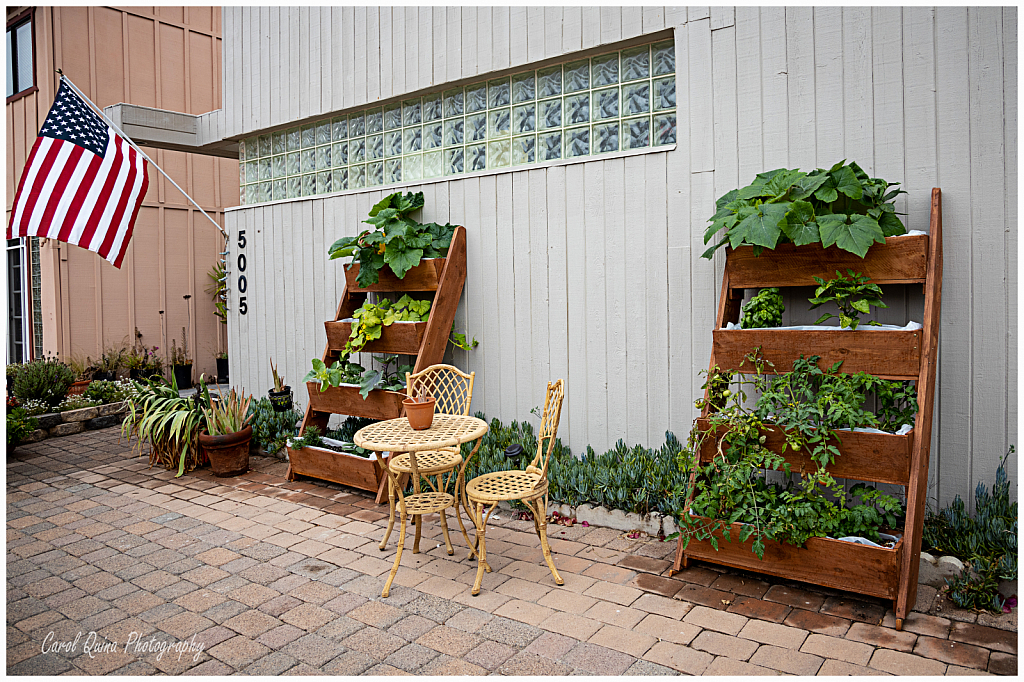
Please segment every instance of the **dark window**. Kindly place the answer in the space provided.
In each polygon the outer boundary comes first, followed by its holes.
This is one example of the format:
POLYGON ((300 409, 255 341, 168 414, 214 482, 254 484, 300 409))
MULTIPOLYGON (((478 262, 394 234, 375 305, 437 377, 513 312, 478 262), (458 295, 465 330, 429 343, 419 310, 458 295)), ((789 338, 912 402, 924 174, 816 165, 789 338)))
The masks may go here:
POLYGON ((33 28, 32 15, 28 16, 7 27, 7 85, 6 96, 10 97, 34 87, 33 43, 33 28))
POLYGON ((8 311, 8 338, 7 363, 20 363, 28 360, 25 343, 26 327, 24 291, 25 278, 22 259, 23 251, 20 239, 8 239, 7 244, 8 311))

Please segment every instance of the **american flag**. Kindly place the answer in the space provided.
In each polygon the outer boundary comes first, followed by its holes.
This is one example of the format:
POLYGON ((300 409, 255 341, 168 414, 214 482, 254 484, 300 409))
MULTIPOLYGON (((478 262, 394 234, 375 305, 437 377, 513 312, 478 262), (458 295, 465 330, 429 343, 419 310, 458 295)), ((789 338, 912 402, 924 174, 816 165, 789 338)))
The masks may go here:
POLYGON ((55 239, 95 251, 119 269, 131 237, 133 227, 148 186, 146 159, 110 127, 75 93, 62 76, 57 95, 31 151, 15 197, 7 238, 35 236, 55 239))

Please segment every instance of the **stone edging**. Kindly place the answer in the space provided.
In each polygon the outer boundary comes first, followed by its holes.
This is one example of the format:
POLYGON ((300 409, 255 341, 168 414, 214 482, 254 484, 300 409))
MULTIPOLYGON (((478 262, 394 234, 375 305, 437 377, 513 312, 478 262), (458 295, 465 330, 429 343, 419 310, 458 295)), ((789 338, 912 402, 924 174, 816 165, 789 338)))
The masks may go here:
POLYGON ((27 435, 20 443, 24 444, 38 442, 49 438, 66 436, 76 434, 88 430, 94 430, 119 425, 122 421, 121 415, 126 411, 126 402, 112 403, 56 413, 47 413, 33 417, 38 421, 39 428, 27 435))

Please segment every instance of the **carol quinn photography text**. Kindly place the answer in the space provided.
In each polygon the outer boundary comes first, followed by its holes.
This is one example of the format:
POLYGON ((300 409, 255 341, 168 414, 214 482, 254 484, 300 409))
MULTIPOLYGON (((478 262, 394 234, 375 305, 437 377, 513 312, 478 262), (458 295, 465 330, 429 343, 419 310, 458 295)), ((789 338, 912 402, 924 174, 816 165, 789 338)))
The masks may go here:
POLYGON ((86 636, 80 630, 73 640, 57 640, 52 630, 44 639, 41 649, 43 653, 76 653, 80 651, 92 658, 99 654, 114 653, 120 650, 124 653, 134 653, 138 654, 155 653, 158 661, 167 653, 177 653, 178 661, 185 653, 194 654, 193 661, 197 662, 206 645, 202 642, 195 642, 195 634, 188 640, 169 641, 158 639, 155 634, 148 639, 143 638, 138 632, 132 631, 123 645, 123 650, 116 640, 108 640, 91 630, 86 636))

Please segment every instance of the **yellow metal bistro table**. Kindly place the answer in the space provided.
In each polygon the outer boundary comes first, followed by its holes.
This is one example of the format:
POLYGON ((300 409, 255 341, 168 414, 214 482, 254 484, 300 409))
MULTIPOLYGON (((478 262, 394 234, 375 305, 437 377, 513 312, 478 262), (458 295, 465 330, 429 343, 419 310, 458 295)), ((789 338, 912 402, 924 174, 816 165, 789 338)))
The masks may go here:
POLYGON ((470 542, 458 508, 465 482, 464 477, 465 466, 480 447, 481 440, 488 430, 487 423, 476 417, 435 413, 430 429, 413 430, 405 417, 374 423, 359 430, 352 439, 358 447, 382 453, 410 453, 414 494, 406 496, 399 485, 400 474, 391 470, 383 457, 376 459, 389 479, 389 494, 398 496, 398 505, 400 512, 400 532, 395 562, 382 592, 382 597, 387 598, 401 560, 409 516, 419 516, 436 512, 443 514, 445 509, 452 507, 473 557, 475 545, 470 542), (420 476, 415 453, 459 446, 470 441, 477 441, 470 455, 460 467, 454 495, 447 493, 444 487, 424 492, 420 490, 420 476))

